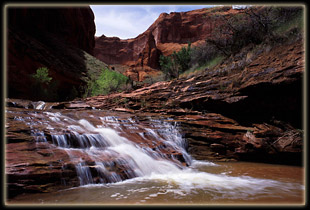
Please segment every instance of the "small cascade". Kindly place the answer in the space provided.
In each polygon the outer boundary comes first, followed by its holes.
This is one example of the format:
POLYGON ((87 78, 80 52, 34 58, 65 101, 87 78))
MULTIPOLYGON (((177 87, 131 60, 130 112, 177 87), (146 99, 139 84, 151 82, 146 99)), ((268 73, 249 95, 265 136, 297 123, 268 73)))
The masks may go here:
MULTIPOLYGON (((155 174, 164 174, 168 172, 179 172, 187 165, 191 165, 191 158, 186 152, 184 139, 178 131, 177 124, 158 120, 149 119, 143 123, 136 119, 130 118, 121 118, 114 116, 108 116, 100 117, 93 115, 89 115, 88 119, 80 119, 80 117, 72 117, 59 112, 52 112, 44 111, 30 113, 31 119, 36 118, 41 120, 31 124, 32 133, 38 143, 43 142, 47 143, 67 153, 76 170, 77 175, 81 185, 104 183, 112 183, 136 177, 147 176, 155 174), (97 122, 95 125, 89 121, 97 122)), ((29 117, 21 119, 27 121, 29 117)))
MULTIPOLYGON (((294 195, 294 193, 304 190, 304 186, 299 184, 287 183, 270 179, 260 179, 243 175, 231 176, 225 173, 212 173, 197 170, 200 164, 207 164, 211 171, 218 166, 214 163, 194 161, 187 152, 187 143, 179 131, 178 123, 171 118, 143 116, 134 116, 130 114, 97 110, 62 110, 48 109, 42 104, 37 104, 36 109, 12 107, 6 111, 6 126, 11 128, 12 133, 16 128, 12 126, 17 124, 18 128, 17 135, 10 137, 8 147, 13 147, 13 143, 21 147, 22 154, 7 154, 8 160, 13 160, 10 169, 14 175, 19 171, 24 178, 24 170, 28 170, 36 180, 42 180, 51 185, 61 185, 65 188, 76 186, 83 186, 82 189, 104 186, 109 190, 122 184, 132 186, 141 186, 141 191, 154 189, 159 185, 159 191, 148 196, 153 197, 172 194, 184 198, 188 195, 192 196, 204 192, 203 196, 212 194, 213 197, 222 196, 235 199, 240 199, 267 194, 268 196, 281 193, 294 195), (152 187, 144 188, 145 183, 150 183, 152 187), (36 160, 29 163, 30 157, 36 160)), ((35 180, 21 179, 19 183, 29 182, 30 186, 35 180)), ((115 192, 110 198, 115 198, 115 192)), ((8 132, 8 136, 12 135, 8 132)))
POLYGON ((52 108, 54 106, 56 106, 60 103, 56 102, 50 102, 38 101, 34 101, 19 99, 8 99, 7 97, 6 102, 7 107, 12 107, 28 109, 43 110, 48 110, 52 108))
POLYGON ((43 110, 45 107, 46 103, 43 101, 38 101, 36 102, 31 102, 32 107, 35 109, 39 110, 43 110))

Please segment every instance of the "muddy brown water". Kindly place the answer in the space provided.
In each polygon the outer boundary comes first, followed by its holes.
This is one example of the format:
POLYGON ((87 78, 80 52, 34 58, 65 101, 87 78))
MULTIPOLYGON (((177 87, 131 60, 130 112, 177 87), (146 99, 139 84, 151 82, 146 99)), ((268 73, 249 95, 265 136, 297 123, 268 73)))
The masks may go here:
MULTIPOLYGON (((305 201, 305 167, 246 162, 214 162, 190 159, 190 166, 181 168, 175 167, 173 162, 166 159, 157 160, 144 150, 136 145, 135 142, 127 141, 131 136, 141 134, 139 138, 142 142, 144 138, 157 137, 153 140, 160 138, 172 147, 182 152, 183 156, 191 156, 182 148, 184 143, 177 126, 173 126, 161 119, 154 120, 147 117, 140 116, 139 120, 129 114, 121 114, 117 120, 113 112, 106 113, 95 110, 84 111, 32 110, 11 108, 6 111, 9 126, 18 122, 39 130, 49 129, 51 133, 56 131, 57 127, 78 128, 87 131, 95 131, 100 135, 113 134, 114 142, 103 142, 109 150, 120 155, 124 154, 133 161, 132 170, 137 172, 138 176, 123 181, 116 179, 116 183, 94 184, 85 179, 82 186, 67 189, 51 193, 29 194, 21 194, 7 201, 8 204, 19 205, 134 205, 211 205, 235 205, 244 204, 259 205, 263 204, 282 205, 303 205, 305 201), (125 124, 119 123, 123 117, 127 119, 125 124), (100 114, 105 116, 100 118, 100 114), (149 137, 145 137, 147 132, 149 137)), ((56 146, 60 149, 65 150, 69 153, 78 149, 67 147, 64 136, 56 132, 54 136, 58 142, 56 146)), ((93 145, 89 148, 77 148, 86 152, 89 157, 103 151, 93 145)), ((79 174, 83 180, 85 174, 79 174)))
POLYGON ((222 162, 215 163, 203 161, 195 161, 191 167, 194 172, 180 174, 166 175, 156 175, 148 177, 137 178, 117 183, 110 184, 88 185, 52 193, 19 195, 8 203, 12 204, 22 204, 55 205, 60 204, 77 205, 125 205, 129 204, 146 205, 150 204, 155 205, 207 205, 211 204, 218 205, 241 205, 245 204, 254 205, 303 205, 305 194, 304 183, 304 171, 303 167, 259 163, 243 162, 222 162))

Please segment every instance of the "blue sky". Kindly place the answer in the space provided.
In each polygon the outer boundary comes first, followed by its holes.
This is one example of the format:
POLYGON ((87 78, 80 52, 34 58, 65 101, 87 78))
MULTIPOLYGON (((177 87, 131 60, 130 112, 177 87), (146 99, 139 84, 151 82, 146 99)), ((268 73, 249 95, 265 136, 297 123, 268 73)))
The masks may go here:
POLYGON ((103 34, 109 37, 116 36, 122 39, 134 38, 145 31, 159 16, 160 14, 164 12, 168 13, 173 12, 182 12, 209 7, 213 5, 89 5, 93 11, 95 16, 96 32, 96 36, 100 36, 103 34))

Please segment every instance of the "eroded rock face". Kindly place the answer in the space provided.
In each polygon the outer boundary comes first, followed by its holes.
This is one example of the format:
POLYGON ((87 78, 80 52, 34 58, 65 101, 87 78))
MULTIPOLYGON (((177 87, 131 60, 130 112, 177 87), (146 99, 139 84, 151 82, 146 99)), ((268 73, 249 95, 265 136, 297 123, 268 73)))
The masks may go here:
MULTIPOLYGON (((53 128, 53 122, 39 124, 37 119, 45 119, 39 116, 48 114, 40 111, 40 107, 57 109, 53 112, 65 112, 72 118, 89 119, 89 116, 97 116, 90 121, 95 126, 101 123, 100 115, 92 113, 93 108, 118 111, 128 121, 118 121, 125 124, 132 123, 125 115, 139 116, 140 123, 137 129, 125 131, 123 136, 133 139, 134 143, 148 149, 149 153, 158 152, 165 158, 173 159, 180 167, 187 162, 181 152, 172 149, 163 145, 163 141, 142 141, 141 137, 137 132, 150 116, 160 116, 171 117, 170 121, 179 123, 179 130, 186 139, 189 153, 196 159, 222 161, 241 160, 302 165, 304 137, 301 125, 302 119, 301 108, 302 102, 301 85, 304 72, 304 50, 302 42, 298 40, 276 46, 253 57, 242 69, 232 67, 232 62, 238 67, 238 60, 223 63, 214 69, 193 77, 157 83, 128 93, 117 93, 105 96, 99 96, 67 102, 42 105, 38 102, 14 100, 7 100, 7 121, 6 170, 12 195, 22 192, 46 192, 63 186, 62 182, 69 186, 76 186, 80 184, 77 174, 76 166, 71 156, 76 156, 75 162, 81 157, 93 175, 93 183, 106 181, 96 171, 97 166, 94 161, 82 152, 66 153, 56 144, 52 144, 53 140, 51 130, 43 129, 47 142, 38 142, 42 137, 42 133, 33 128, 48 125, 53 128), (10 112, 24 107, 30 109, 35 108, 39 110, 32 110, 32 115, 26 110, 19 113, 10 112), (42 177, 49 182, 40 181, 42 177), (24 121, 34 123, 29 125, 24 121)), ((99 156, 108 163, 109 170, 116 173, 122 179, 126 179, 131 173, 124 161, 106 156, 99 156)), ((69 138, 68 132, 64 132, 65 126, 55 126, 54 132, 58 133, 65 138, 69 138)), ((44 118, 56 120, 54 115, 49 115, 44 118)), ((83 132, 83 136, 92 134, 83 132)), ((69 140, 74 143, 75 137, 69 140)), ((114 124, 113 118, 108 120, 114 124)), ((72 143, 76 148, 79 144, 72 143)))
POLYGON ((230 159, 235 159, 296 164, 302 164, 302 147, 303 143, 302 132, 297 129, 302 129, 303 116, 302 111, 302 81, 304 70, 304 48, 301 40, 292 41, 276 46, 267 48, 248 59, 249 50, 239 52, 242 59, 230 59, 211 70, 207 70, 203 73, 197 76, 164 82, 160 82, 128 93, 120 93, 103 96, 91 97, 84 100, 90 106, 103 109, 122 109, 131 113, 144 111, 165 114, 172 114, 184 124, 183 130, 192 148, 193 154, 203 154, 202 158, 221 160, 230 159), (195 117, 187 115, 197 115, 195 117))
POLYGON ((38 68, 46 66, 49 70, 49 76, 58 81, 53 86, 63 90, 56 93, 59 95, 58 100, 66 100, 73 88, 78 89, 84 82, 80 79, 85 75, 87 70, 86 59, 87 54, 93 54, 93 50, 95 42, 94 37, 95 32, 94 15, 92 11, 89 7, 82 7, 68 8, 64 7, 52 8, 30 8, 32 7, 22 8, 8 7, 7 12, 8 16, 7 53, 8 58, 7 63, 8 93, 9 97, 36 100, 43 100, 34 96, 32 86, 34 82, 30 75, 35 73, 38 68))
MULTIPOLYGON (((123 64, 129 66, 127 74, 129 76, 134 80, 142 81, 144 77, 140 78, 131 76, 133 71, 145 71, 145 69, 151 69, 154 71, 159 69, 159 56, 162 54, 166 56, 171 54, 175 51, 179 51, 183 47, 187 46, 188 42, 192 42, 192 46, 202 43, 207 37, 211 35, 213 29, 218 25, 223 23, 212 19, 213 12, 209 12, 205 9, 200 9, 187 12, 171 12, 170 14, 162 13, 158 18, 146 31, 135 38, 131 39, 122 40, 116 37, 107 37, 103 35, 100 37, 96 37, 94 53, 95 57, 96 57, 104 62, 112 65, 115 64, 123 64)), ((216 13, 220 15, 231 15, 239 12, 228 7, 222 11, 216 13)))

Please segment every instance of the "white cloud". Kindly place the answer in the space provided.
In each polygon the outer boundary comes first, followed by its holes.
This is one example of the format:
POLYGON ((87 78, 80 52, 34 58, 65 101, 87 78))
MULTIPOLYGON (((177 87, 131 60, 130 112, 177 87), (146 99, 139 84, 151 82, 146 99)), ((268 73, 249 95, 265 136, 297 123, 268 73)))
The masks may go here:
POLYGON ((90 5, 95 15, 96 32, 96 36, 100 36, 103 34, 109 37, 116 36, 122 39, 134 38, 145 31, 158 17, 163 11, 168 13, 176 11, 187 11, 199 8, 207 7, 202 5, 90 5))

